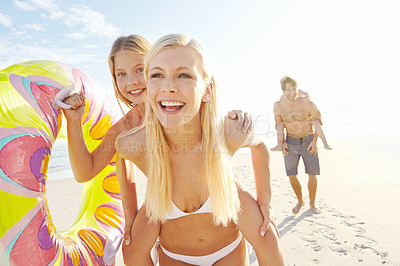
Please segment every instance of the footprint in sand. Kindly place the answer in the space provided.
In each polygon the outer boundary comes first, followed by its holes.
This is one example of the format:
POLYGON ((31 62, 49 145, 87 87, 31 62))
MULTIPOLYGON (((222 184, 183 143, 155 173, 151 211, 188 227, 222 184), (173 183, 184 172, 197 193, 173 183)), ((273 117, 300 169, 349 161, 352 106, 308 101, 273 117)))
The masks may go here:
MULTIPOLYGON (((307 247, 316 252, 321 250, 321 246, 317 243, 317 240, 313 239, 301 238, 299 241, 299 242, 302 246, 307 247)), ((311 234, 310 237, 312 237, 311 234)))
POLYGON ((333 245, 329 248, 338 255, 347 255, 353 244, 352 249, 361 251, 365 250, 369 251, 373 254, 378 256, 383 259, 382 264, 385 264, 388 254, 387 252, 381 252, 376 249, 377 241, 371 238, 366 236, 367 232, 365 228, 365 222, 355 220, 358 219, 354 216, 347 216, 338 212, 332 208, 328 208, 328 210, 332 216, 339 220, 339 224, 350 230, 350 237, 347 233, 341 237, 345 237, 350 240, 343 241, 337 236, 333 237, 334 234, 328 235, 330 234, 326 232, 324 236, 328 239, 332 240, 333 245), (350 248, 346 249, 346 246, 350 248), (336 245, 338 247, 333 247, 336 245))
POLYGON ((331 247, 329 247, 332 251, 338 255, 346 255, 348 254, 348 250, 345 249, 341 247, 337 248, 331 247))

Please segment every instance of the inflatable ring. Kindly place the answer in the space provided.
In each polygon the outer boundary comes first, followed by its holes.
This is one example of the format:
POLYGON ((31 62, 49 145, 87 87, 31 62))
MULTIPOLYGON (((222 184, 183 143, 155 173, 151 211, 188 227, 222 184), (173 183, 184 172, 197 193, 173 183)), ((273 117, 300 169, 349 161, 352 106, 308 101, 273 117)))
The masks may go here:
POLYGON ((47 170, 53 144, 65 129, 61 129, 62 115, 52 104, 56 95, 68 86, 72 84, 81 89, 86 97, 86 109, 82 122, 85 141, 90 151, 97 146, 116 118, 115 112, 99 91, 85 73, 71 65, 50 61, 32 61, 14 65, 0 72, 0 265, 106 265, 103 258, 105 243, 107 242, 109 233, 117 230, 122 234, 124 222, 119 186, 115 171, 115 161, 106 166, 104 170, 84 185, 81 204, 77 219, 69 230, 58 233, 53 224, 45 195, 46 190, 47 170))

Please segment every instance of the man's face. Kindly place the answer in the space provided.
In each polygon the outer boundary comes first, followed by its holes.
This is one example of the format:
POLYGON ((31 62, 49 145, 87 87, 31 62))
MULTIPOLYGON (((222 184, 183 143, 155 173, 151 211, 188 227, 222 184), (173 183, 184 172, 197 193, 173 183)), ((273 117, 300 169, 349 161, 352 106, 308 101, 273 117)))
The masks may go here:
POLYGON ((298 96, 298 92, 296 87, 295 87, 290 83, 286 83, 285 86, 284 94, 288 100, 292 101, 296 100, 297 96, 298 96))

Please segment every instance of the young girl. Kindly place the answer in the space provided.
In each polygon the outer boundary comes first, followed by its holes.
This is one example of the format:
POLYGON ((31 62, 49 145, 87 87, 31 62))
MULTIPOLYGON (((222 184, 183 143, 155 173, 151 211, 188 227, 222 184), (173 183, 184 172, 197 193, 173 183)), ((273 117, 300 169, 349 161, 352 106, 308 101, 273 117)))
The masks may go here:
MULTIPOLYGON (((67 120, 68 144, 71 166, 75 177, 78 182, 84 182, 88 181, 98 174, 113 158, 116 152, 115 147, 115 139, 122 132, 136 127, 142 124, 145 112, 146 82, 143 73, 145 56, 150 49, 151 45, 147 40, 140 36, 134 34, 127 36, 122 36, 116 39, 113 44, 108 59, 109 66, 112 77, 114 90, 118 103, 122 102, 131 109, 117 122, 110 128, 97 148, 90 153, 85 143, 83 136, 81 123, 85 108, 85 100, 80 94, 74 94, 65 99, 63 103, 70 104, 73 108, 63 110, 67 120)), ((122 201, 125 217, 125 224, 124 237, 126 245, 130 243, 130 229, 138 209, 134 170, 130 164, 123 161, 119 165, 119 169, 125 169, 125 172, 119 171, 118 179, 120 184, 122 201)), ((237 128, 246 132, 250 131, 253 125, 251 119, 243 115, 243 111, 234 111, 228 112, 229 118, 237 120, 237 128)))
MULTIPOLYGON (((285 154, 283 155, 288 155, 286 150, 286 146, 284 142, 284 132, 285 124, 283 123, 279 123, 276 128, 277 132, 277 146, 273 148, 271 148, 271 151, 281 151, 285 154)), ((317 120, 311 120, 311 122, 315 130, 315 132, 320 138, 324 144, 324 148, 328 150, 332 150, 332 149, 327 142, 326 138, 322 129, 320 122, 317 120)), ((298 90, 298 95, 299 97, 303 97, 308 100, 309 100, 309 94, 299 89, 298 90)), ((285 95, 281 95, 280 101, 281 101, 285 95)))
POLYGON ((145 204, 138 213, 132 229, 133 242, 125 252, 125 260, 127 264, 153 265, 150 255, 150 251, 158 237, 161 248, 158 249, 160 265, 182 265, 186 263, 198 265, 248 265, 248 259, 244 237, 253 245, 260 265, 284 265, 276 228, 272 227, 260 234, 259 229, 265 219, 259 209, 269 208, 271 194, 268 151, 263 142, 258 139, 254 133, 244 134, 236 129, 236 125, 229 119, 222 120, 217 113, 217 87, 206 61, 201 46, 194 40, 182 35, 169 35, 160 39, 151 49, 146 58, 145 71, 147 78, 146 125, 123 133, 116 139, 117 163, 123 158, 134 162, 137 166, 148 178, 145 204), (257 190, 257 202, 235 182, 230 165, 230 157, 239 147, 252 147, 252 152, 257 190))
MULTIPOLYGON (((116 39, 112 46, 108 61, 110 70, 112 77, 114 90, 118 103, 121 101, 131 109, 123 117, 110 128, 97 148, 90 153, 85 143, 83 136, 81 123, 85 108, 85 99, 78 94, 74 94, 64 100, 64 103, 70 104, 72 108, 63 110, 67 121, 68 145, 71 166, 76 180, 79 182, 85 182, 91 179, 99 173, 107 164, 111 162, 116 152, 115 147, 115 139, 122 132, 138 126, 142 123, 145 111, 146 83, 143 75, 144 59, 151 46, 149 42, 141 36, 134 35, 120 37, 116 39)), ((125 217, 125 233, 127 237, 126 241, 130 241, 129 234, 132 223, 137 211, 136 189, 134 177, 134 169, 128 165, 125 169, 128 171, 119 180, 123 201, 123 206, 125 217)))

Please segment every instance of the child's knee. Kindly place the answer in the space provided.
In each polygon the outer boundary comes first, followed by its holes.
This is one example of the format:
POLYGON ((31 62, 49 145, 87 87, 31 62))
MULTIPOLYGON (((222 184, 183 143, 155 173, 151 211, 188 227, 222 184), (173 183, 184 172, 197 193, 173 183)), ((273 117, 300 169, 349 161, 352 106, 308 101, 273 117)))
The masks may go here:
POLYGON ((253 246, 255 250, 266 251, 274 252, 279 251, 279 239, 278 234, 275 227, 270 223, 269 225, 269 229, 268 230, 263 237, 260 236, 255 239, 255 243, 252 243, 253 246))

